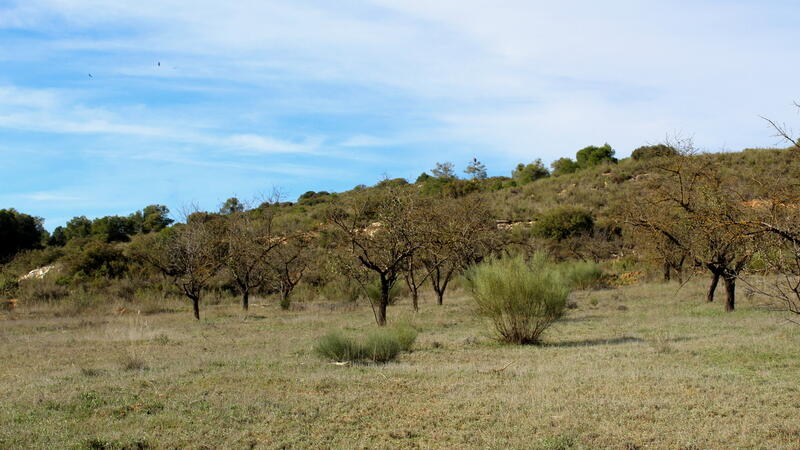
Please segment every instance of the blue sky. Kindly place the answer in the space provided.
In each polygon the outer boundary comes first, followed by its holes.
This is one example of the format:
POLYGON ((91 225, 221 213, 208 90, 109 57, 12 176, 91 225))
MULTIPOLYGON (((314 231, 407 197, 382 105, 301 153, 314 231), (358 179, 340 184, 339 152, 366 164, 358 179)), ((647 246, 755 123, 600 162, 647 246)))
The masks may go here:
POLYGON ((646 1, 399 0, 285 1, 151 0, 0 0, 0 208, 10 207, 45 218, 49 230, 76 215, 126 214, 152 203, 167 204, 174 212, 191 203, 212 210, 232 194, 249 201, 279 188, 290 201, 306 190, 339 191, 377 182, 382 176, 414 178, 440 161, 451 161, 461 168, 474 156, 485 162, 491 175, 508 175, 514 164, 540 158, 548 163, 588 145, 610 143, 624 157, 639 145, 660 142, 673 133, 692 137, 699 148, 715 151, 774 145, 779 142, 759 115, 799 123, 791 101, 800 99, 798 46, 800 6, 796 1, 646 1))

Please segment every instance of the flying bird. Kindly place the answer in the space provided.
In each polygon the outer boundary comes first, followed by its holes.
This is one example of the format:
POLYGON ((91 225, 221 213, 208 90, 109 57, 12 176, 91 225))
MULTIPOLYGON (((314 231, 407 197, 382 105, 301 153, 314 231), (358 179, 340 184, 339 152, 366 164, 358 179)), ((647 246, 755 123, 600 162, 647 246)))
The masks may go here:
POLYGON ((158 67, 162 66, 161 65, 160 61, 158 61, 157 64, 158 67))
POLYGON ((93 78, 92 74, 90 72, 88 75, 89 78, 93 78))

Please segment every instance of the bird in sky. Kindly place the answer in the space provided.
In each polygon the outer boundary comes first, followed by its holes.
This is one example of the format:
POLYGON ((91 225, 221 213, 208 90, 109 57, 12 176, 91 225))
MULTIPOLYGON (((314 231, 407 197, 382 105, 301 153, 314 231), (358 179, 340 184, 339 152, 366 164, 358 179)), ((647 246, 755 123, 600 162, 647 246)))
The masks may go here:
POLYGON ((161 65, 160 61, 158 61, 157 64, 158 67, 162 66, 161 65))
POLYGON ((89 78, 93 78, 92 74, 90 72, 88 75, 89 78))

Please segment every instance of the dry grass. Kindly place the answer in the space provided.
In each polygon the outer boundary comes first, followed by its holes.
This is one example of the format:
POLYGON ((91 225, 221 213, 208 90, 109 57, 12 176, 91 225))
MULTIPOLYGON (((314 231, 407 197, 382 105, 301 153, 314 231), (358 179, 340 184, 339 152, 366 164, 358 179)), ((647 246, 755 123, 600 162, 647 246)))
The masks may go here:
POLYGON ((777 315, 742 304, 739 311, 725 315, 720 304, 704 305, 701 284, 691 284, 676 292, 675 284, 638 286, 574 295, 577 306, 551 328, 542 347, 501 345, 489 338, 486 325, 473 317, 467 298, 448 299, 442 308, 427 302, 415 316, 406 301, 389 309, 389 321, 408 321, 421 331, 413 351, 386 365, 336 366, 313 354, 313 341, 331 328, 368 331, 375 323, 368 308, 340 309, 310 305, 299 311, 283 312, 276 305, 255 307, 244 317, 233 304, 207 308, 203 322, 194 322, 188 309, 138 318, 114 314, 66 318, 0 313, 0 436, 0 448, 47 447, 141 448, 146 447, 279 447, 618 448, 800 448, 800 400, 798 388, 800 328, 786 323, 777 315), (123 363, 130 355, 148 368, 132 370, 123 363))

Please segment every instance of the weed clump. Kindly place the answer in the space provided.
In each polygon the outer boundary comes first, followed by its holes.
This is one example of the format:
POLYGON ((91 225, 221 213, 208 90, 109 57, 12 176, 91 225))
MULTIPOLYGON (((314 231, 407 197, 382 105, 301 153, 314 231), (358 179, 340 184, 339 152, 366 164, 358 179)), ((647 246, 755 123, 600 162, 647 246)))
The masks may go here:
POLYGON ((570 291, 570 283, 558 269, 549 263, 545 255, 537 253, 530 261, 526 261, 520 256, 511 258, 490 260, 471 269, 467 276, 477 309, 478 314, 487 318, 492 322, 500 340, 516 344, 538 344, 542 333, 554 322, 563 316, 570 291))
POLYGON ((408 351, 416 340, 417 333, 413 328, 406 326, 391 328, 383 328, 372 331, 360 339, 345 335, 339 331, 333 331, 320 338, 315 346, 315 352, 322 357, 340 362, 362 362, 369 361, 379 363, 391 361, 396 358, 398 354, 404 351, 408 351))

